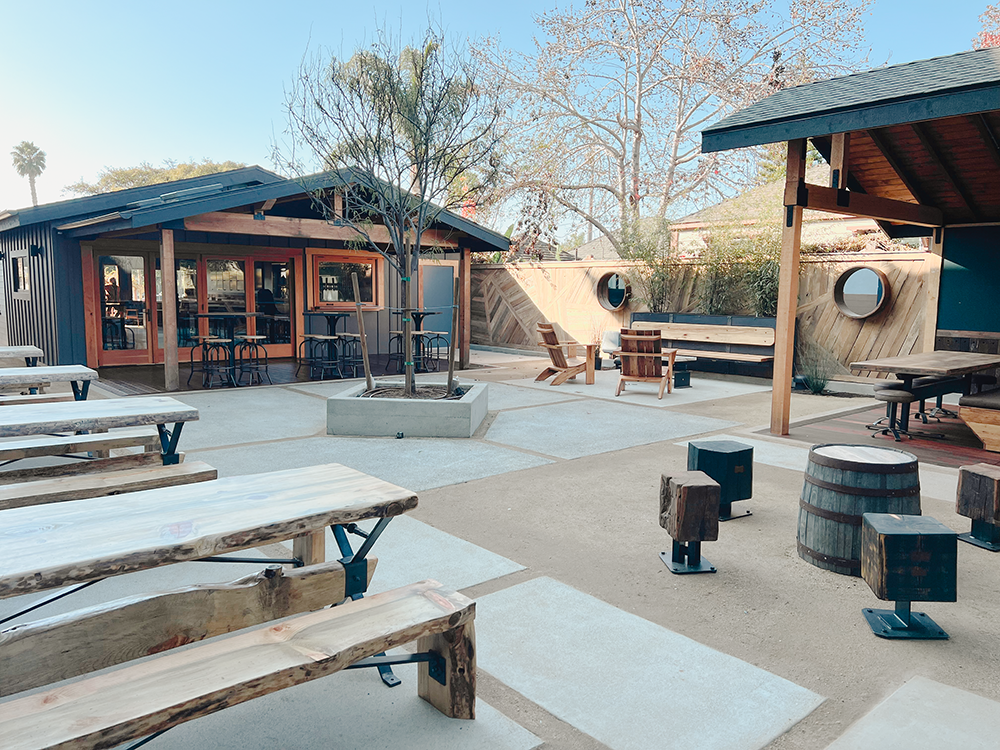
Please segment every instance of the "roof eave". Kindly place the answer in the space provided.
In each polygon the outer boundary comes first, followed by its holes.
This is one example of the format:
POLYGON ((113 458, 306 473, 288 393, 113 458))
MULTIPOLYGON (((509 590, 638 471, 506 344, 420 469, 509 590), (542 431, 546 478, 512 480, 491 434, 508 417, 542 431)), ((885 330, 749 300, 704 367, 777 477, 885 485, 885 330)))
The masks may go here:
POLYGON ((885 127, 995 110, 1000 108, 1000 83, 989 86, 845 109, 823 111, 809 116, 726 127, 711 127, 702 132, 702 151, 708 153, 784 141, 885 127))

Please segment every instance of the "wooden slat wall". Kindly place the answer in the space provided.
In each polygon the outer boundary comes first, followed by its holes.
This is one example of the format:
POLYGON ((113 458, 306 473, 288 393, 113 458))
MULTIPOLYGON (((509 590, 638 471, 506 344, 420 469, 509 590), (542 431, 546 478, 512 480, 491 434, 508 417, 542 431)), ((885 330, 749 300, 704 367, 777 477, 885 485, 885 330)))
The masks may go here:
POLYGON ((60 362, 59 355, 57 324, 58 316, 54 273, 56 248, 49 223, 43 223, 0 234, 0 250, 3 254, 3 291, 6 302, 6 323, 9 345, 36 345, 44 351, 46 364, 69 364, 73 362, 60 362), (12 258, 21 255, 25 256, 29 269, 29 292, 25 295, 14 296, 13 285, 12 258), (33 258, 29 254, 29 248, 32 244, 42 248, 42 254, 33 258))
MULTIPOLYGON (((797 317, 800 334, 808 335, 829 351, 846 367, 850 361, 920 352, 924 308, 924 271, 927 254, 922 252, 803 256, 797 317), (833 300, 833 286, 839 274, 856 265, 878 267, 888 275, 892 295, 885 309, 865 320, 850 319, 839 312, 833 300)), ((603 324, 606 330, 615 330, 627 324, 629 313, 645 309, 633 303, 614 313, 604 310, 597 301, 596 284, 604 274, 624 269, 623 264, 611 262, 553 262, 510 265, 476 265, 472 273, 472 343, 499 347, 536 348, 535 325, 542 320, 554 322, 579 341, 590 341, 594 324, 603 324)), ((685 264, 678 270, 682 277, 673 311, 697 313, 697 265, 685 264)), ((867 377, 886 377, 878 374, 854 372, 867 377)))

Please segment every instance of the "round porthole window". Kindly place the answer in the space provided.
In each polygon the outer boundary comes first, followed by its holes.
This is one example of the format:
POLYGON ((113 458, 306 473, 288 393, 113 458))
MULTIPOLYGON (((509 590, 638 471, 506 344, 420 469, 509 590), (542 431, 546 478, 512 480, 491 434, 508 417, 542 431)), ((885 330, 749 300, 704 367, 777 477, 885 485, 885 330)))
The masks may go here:
POLYGON ((890 289, 887 277, 881 270, 862 266, 851 268, 842 273, 836 282, 834 289, 834 301, 840 311, 849 318, 862 319, 871 316, 883 309, 889 296, 890 289))
POLYGON ((602 276, 597 285, 597 295, 600 303, 606 310, 619 310, 624 306, 630 295, 631 290, 624 277, 616 273, 610 273, 602 276))

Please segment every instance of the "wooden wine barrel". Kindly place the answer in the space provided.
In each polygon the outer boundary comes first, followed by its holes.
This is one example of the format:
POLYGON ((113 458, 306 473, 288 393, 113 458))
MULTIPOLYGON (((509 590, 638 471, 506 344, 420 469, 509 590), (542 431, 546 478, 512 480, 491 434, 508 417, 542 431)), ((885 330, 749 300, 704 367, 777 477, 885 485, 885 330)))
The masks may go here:
POLYGON ((799 556, 813 565, 845 575, 860 576, 861 531, 862 513, 894 513, 908 515, 921 515, 918 461, 913 454, 898 449, 853 445, 828 444, 814 446, 810 451, 800 503, 798 522, 797 545, 799 556))

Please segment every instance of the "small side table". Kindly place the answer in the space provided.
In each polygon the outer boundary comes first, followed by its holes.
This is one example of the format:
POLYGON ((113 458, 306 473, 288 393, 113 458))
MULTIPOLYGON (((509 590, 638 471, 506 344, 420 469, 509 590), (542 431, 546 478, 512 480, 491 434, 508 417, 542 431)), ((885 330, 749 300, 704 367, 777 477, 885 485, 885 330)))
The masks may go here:
POLYGON ((715 573, 717 569, 701 556, 701 541, 717 541, 719 528, 719 484, 702 471, 679 472, 673 476, 663 475, 661 479, 659 523, 673 539, 671 554, 660 552, 660 558, 673 574, 715 573))
POLYGON ((994 552, 1000 551, 1000 466, 983 463, 960 467, 956 504, 956 513, 971 519, 971 532, 958 535, 960 540, 994 552))
POLYGON ((957 602, 957 533, 938 521, 927 516, 864 513, 861 535, 861 574, 878 599, 895 601, 895 610, 864 608, 863 614, 875 635, 886 639, 947 639, 949 635, 924 613, 911 611, 911 601, 957 602))
POLYGON ((736 441, 728 440, 703 440, 689 442, 687 467, 688 471, 703 471, 721 486, 719 521, 726 521, 753 515, 750 511, 733 514, 731 503, 752 498, 753 486, 753 447, 736 441))

